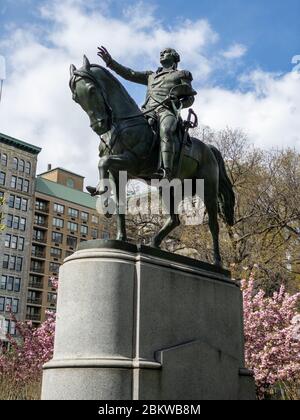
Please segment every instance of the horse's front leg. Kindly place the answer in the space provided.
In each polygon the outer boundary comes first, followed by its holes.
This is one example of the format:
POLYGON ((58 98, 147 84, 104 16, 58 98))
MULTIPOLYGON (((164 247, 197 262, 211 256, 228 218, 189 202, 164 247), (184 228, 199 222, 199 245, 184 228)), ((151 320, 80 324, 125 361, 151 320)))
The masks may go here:
POLYGON ((87 190, 92 196, 101 195, 107 192, 109 188, 109 174, 110 160, 111 156, 104 156, 106 157, 101 157, 98 163, 99 181, 96 187, 87 186, 86 188, 87 190))
POLYGON ((109 180, 109 174, 114 184, 115 188, 117 223, 117 240, 126 241, 127 238, 126 231, 125 215, 127 207, 126 196, 126 187, 127 179, 120 183, 119 175, 119 171, 128 171, 130 172, 138 167, 138 162, 135 156, 128 152, 118 155, 107 156, 100 159, 98 169, 99 167, 99 175, 100 181, 96 189, 96 194, 102 194, 107 192, 109 180), (122 184, 122 189, 124 183, 124 191, 120 189, 120 184, 122 184))

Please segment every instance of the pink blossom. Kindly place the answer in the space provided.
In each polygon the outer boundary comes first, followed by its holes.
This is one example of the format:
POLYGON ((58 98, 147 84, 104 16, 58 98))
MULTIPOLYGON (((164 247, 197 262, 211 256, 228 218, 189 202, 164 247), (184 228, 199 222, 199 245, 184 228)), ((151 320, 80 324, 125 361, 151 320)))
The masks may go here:
POLYGON ((279 291, 275 292, 272 297, 266 297, 265 292, 261 290, 255 293, 255 282, 252 274, 248 280, 242 280, 242 286, 244 307, 245 356, 247 367, 253 370, 257 387, 258 397, 263 398, 268 390, 274 385, 281 382, 296 382, 300 380, 300 340, 295 332, 298 327, 297 303, 300 297, 300 292, 292 296, 285 292, 284 286, 280 287, 279 291))

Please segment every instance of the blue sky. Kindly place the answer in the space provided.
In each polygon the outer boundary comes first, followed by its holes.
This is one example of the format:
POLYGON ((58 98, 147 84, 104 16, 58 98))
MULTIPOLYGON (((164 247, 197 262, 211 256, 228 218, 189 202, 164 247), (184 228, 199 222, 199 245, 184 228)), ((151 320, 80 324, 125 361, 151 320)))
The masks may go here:
MULTIPOLYGON (((300 0, 254 0, 250 1, 244 0, 191 0, 187 1, 177 0, 163 0, 159 2, 146 0, 145 4, 152 5, 156 8, 156 15, 167 25, 173 26, 180 23, 183 19, 207 18, 213 27, 219 34, 224 45, 235 42, 244 44, 248 46, 248 54, 242 65, 249 68, 258 66, 266 71, 284 72, 291 70, 291 58, 295 55, 300 53, 300 0)), ((2 0, 0 7, 0 26, 9 24, 20 25, 36 25, 41 24, 45 25, 45 21, 41 19, 37 7, 45 2, 39 0, 2 0)), ((122 12, 130 3, 126 0, 114 0, 106 2, 112 6, 108 6, 107 13, 114 16, 120 16, 122 12)), ((102 1, 86 1, 87 8, 90 4, 90 11, 101 6, 102 1)))
MULTIPOLYGON (((158 54, 161 48, 172 45, 180 52, 182 59, 181 66, 191 71, 194 77, 194 86, 199 93, 194 107, 202 124, 219 130, 227 126, 244 129, 252 142, 264 148, 292 146, 300 149, 300 74, 293 72, 292 58, 300 53, 300 0, 188 0, 135 1, 121 0, 0 0, 0 54, 6 58, 7 72, 0 109, 0 131, 44 147, 39 164, 44 167, 50 159, 58 165, 76 169, 82 154, 82 138, 91 143, 88 159, 93 167, 97 158, 92 145, 98 140, 89 129, 87 120, 81 109, 72 102, 68 86, 68 69, 71 62, 79 66, 85 52, 93 62, 97 62, 96 47, 100 44, 105 45, 116 59, 126 65, 139 69, 154 69, 158 64, 158 54)), ((145 87, 123 82, 139 105, 144 101, 145 87)))

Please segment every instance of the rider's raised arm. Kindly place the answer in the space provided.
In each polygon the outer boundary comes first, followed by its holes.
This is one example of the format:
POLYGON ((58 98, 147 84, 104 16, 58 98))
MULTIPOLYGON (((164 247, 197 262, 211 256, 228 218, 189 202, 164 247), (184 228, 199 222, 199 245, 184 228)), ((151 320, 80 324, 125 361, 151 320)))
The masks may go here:
POLYGON ((105 47, 101 46, 102 47, 98 47, 98 51, 97 55, 104 61, 109 68, 113 70, 119 75, 127 80, 137 83, 145 85, 149 84, 148 83, 148 79, 152 72, 150 71, 143 72, 135 71, 129 68, 125 67, 114 60, 111 55, 105 47))
POLYGON ((148 79, 152 72, 150 71, 140 72, 142 71, 135 71, 120 64, 114 60, 112 59, 106 66, 113 70, 119 75, 125 79, 133 82, 145 85, 149 84, 148 83, 148 79))

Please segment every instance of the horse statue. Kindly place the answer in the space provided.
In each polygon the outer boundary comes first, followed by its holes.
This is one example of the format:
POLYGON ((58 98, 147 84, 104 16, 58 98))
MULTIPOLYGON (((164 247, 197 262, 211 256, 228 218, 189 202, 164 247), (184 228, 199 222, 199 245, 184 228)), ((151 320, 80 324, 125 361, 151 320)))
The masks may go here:
MULTIPOLYGON (((160 164, 159 140, 147 120, 144 114, 119 81, 110 71, 100 65, 90 64, 89 60, 84 55, 83 66, 77 70, 73 63, 70 68, 70 87, 74 99, 89 116, 91 128, 100 136, 99 154, 100 158, 98 166, 99 174, 99 184, 95 187, 86 187, 92 195, 100 195, 108 192, 103 181, 109 178, 113 181, 116 187, 117 231, 117 240, 126 241, 126 232, 125 215, 120 213, 119 171, 127 171, 128 179, 142 179, 149 183, 156 175, 160 164)), ((213 241, 214 261, 217 266, 221 266, 221 258, 219 246, 219 235, 218 212, 222 215, 226 223, 232 227, 234 220, 234 213, 235 197, 231 183, 227 175, 222 155, 214 146, 205 144, 192 136, 189 140, 189 147, 185 147, 181 155, 181 162, 175 177, 183 183, 186 178, 192 180, 194 193, 197 179, 204 179, 204 203, 208 214, 209 226, 213 241)), ((174 229, 180 225, 180 220, 175 207, 175 201, 176 191, 171 189, 171 201, 168 220, 151 241, 151 246, 159 247, 166 236, 174 229)), ((180 154, 181 145, 178 140, 177 149, 177 158, 180 154)))

